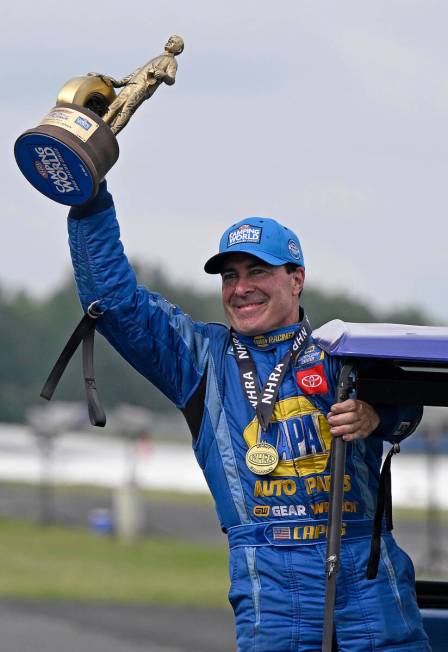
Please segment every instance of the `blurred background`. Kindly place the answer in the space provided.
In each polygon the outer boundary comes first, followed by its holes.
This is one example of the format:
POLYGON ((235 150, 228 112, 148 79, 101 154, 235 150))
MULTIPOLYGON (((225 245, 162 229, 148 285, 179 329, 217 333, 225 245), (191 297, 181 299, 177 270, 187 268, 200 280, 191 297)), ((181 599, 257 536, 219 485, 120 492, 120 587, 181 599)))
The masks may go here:
MULTIPOLYGON (((97 384, 109 418, 104 432, 86 426, 80 361, 77 357, 67 370, 53 403, 46 405, 38 398, 42 383, 80 316, 66 245, 65 209, 40 196, 20 175, 12 154, 15 137, 36 124, 53 105, 59 88, 71 77, 94 70, 122 77, 161 51, 169 34, 178 33, 186 40, 174 87, 161 87, 119 136, 121 157, 107 178, 118 208, 125 246, 141 282, 158 291, 199 320, 223 321, 218 280, 203 273, 202 264, 216 250, 221 231, 246 215, 272 215, 295 230, 301 237, 307 269, 307 285, 303 300, 315 328, 330 319, 443 325, 448 321, 446 254, 447 45, 445 36, 448 8, 438 0, 379 0, 373 3, 284 0, 276 5, 266 0, 227 1, 223 6, 201 0, 136 1, 115 5, 98 0, 67 5, 51 0, 42 5, 27 0, 0 8, 1 88, 2 233, 0 240, 0 594, 1 652, 74 650, 171 652, 233 649, 232 619, 227 606, 226 546, 202 477, 194 461, 185 424, 169 403, 98 338, 96 349, 97 384), (168 483, 163 471, 168 459, 172 470, 168 483)), ((415 561, 419 577, 447 577, 447 421, 444 410, 429 410, 418 432, 405 442, 392 464, 396 536, 415 561)))

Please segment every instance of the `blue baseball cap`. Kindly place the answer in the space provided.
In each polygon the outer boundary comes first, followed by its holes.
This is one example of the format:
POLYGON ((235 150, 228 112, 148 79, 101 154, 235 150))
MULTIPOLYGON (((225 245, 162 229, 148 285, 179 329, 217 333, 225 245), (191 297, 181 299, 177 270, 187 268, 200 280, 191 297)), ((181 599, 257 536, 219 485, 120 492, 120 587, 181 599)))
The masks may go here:
POLYGON ((233 225, 226 230, 220 240, 219 253, 211 257, 204 265, 204 270, 210 274, 220 274, 225 258, 231 253, 246 253, 254 256, 273 266, 278 266, 288 263, 292 263, 299 266, 304 266, 304 259, 299 239, 295 233, 272 218, 249 217, 233 225))

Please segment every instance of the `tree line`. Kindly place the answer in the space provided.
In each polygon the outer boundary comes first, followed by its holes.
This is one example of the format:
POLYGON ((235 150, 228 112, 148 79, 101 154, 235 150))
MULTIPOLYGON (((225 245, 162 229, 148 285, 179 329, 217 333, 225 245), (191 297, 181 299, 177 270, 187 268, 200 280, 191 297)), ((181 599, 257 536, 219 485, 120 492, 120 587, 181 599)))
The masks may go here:
MULTIPOLYGON (((39 393, 46 377, 82 314, 73 281, 69 278, 55 292, 42 299, 35 299, 24 292, 8 293, 0 287, 0 421, 23 421, 27 406, 40 402, 39 393)), ((95 363, 97 384, 101 398, 106 408, 122 402, 143 406, 156 411, 168 411, 173 409, 169 401, 127 364, 120 357, 102 337, 96 337, 95 363)), ((325 292, 315 287, 306 287, 302 299, 314 328, 334 318, 357 322, 385 322, 419 324, 430 324, 430 318, 420 310, 412 307, 396 310, 380 311, 342 292, 336 293, 325 292)), ((219 292, 205 292, 174 282, 162 270, 135 264, 135 268, 140 283, 161 294, 196 319, 204 321, 225 321, 219 292)), ((84 401, 84 391, 80 356, 78 352, 67 369, 54 397, 66 401, 84 401)))

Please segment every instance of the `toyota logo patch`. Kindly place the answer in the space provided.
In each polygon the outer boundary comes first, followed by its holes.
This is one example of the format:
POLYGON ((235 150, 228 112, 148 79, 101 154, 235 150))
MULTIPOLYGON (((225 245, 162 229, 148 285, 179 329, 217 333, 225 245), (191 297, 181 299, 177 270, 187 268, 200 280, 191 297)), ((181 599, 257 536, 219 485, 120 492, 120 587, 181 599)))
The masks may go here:
POLYGON ((296 377, 298 386, 302 390, 303 394, 321 394, 329 392, 323 364, 319 364, 309 368, 297 371, 296 377))
POLYGON ((317 374, 310 374, 312 375, 305 376, 303 377, 302 382, 306 387, 311 388, 318 387, 322 384, 323 380, 321 376, 317 374))

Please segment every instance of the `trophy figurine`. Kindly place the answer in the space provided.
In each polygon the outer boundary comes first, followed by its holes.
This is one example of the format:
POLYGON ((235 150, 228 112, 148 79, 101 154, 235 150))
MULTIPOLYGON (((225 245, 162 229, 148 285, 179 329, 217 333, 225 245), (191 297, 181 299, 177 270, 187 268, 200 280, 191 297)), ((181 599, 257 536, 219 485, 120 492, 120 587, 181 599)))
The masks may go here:
POLYGON ((174 85, 177 68, 176 56, 184 50, 184 43, 182 37, 174 35, 170 37, 165 45, 164 53, 154 58, 121 80, 103 74, 93 73, 71 79, 62 87, 57 97, 56 104, 36 127, 25 131, 16 141, 14 151, 18 166, 29 182, 44 195, 60 203, 72 206, 84 204, 92 199, 97 193, 99 184, 118 159, 119 151, 116 135, 122 130, 138 107, 146 100, 150 98, 162 83, 174 85), (123 88, 117 95, 115 88, 123 88))

